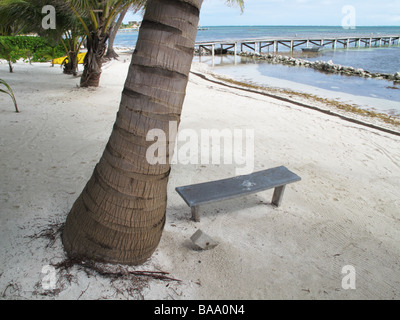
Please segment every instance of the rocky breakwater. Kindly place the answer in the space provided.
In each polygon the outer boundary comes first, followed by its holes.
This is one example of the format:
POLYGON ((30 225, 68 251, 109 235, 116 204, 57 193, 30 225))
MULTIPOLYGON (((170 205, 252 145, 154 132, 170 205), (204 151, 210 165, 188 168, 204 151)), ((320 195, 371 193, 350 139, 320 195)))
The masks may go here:
POLYGON ((335 64, 331 61, 309 61, 304 59, 291 57, 284 55, 262 54, 251 52, 242 52, 238 54, 239 56, 250 57, 266 61, 272 63, 294 66, 312 68, 318 70, 322 72, 340 74, 350 76, 357 76, 365 78, 370 78, 383 79, 395 82, 396 83, 400 83, 400 71, 393 74, 381 73, 376 73, 367 71, 360 68, 356 68, 335 64))

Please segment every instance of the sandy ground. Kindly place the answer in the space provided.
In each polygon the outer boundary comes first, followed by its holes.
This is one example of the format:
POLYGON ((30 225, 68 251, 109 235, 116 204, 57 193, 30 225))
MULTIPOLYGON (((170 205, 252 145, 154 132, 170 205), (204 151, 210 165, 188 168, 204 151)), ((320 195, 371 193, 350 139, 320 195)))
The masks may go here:
POLYGON ((235 165, 189 164, 178 163, 173 165, 168 192, 167 222, 159 248, 145 265, 121 270, 161 270, 182 281, 111 279, 77 266, 48 273, 46 267, 66 259, 58 233, 52 242, 45 232, 62 224, 99 159, 111 131, 127 71, 129 56, 121 56, 120 60, 105 66, 99 89, 78 89, 79 79, 62 74, 60 68, 50 68, 48 64, 17 64, 10 75, 6 64, 0 64, 0 77, 13 87, 19 103, 20 114, 15 113, 8 96, 0 95, 0 299, 400 299, 400 137, 281 101, 260 94, 229 88, 191 74, 180 130, 192 129, 200 133, 201 129, 254 129, 254 171, 284 165, 302 177, 302 181, 288 186, 281 207, 277 209, 270 205, 272 190, 201 207, 201 223, 190 221, 190 210, 176 192, 174 187, 235 176, 235 165), (200 228, 220 244, 210 251, 197 251, 189 237, 200 228), (342 273, 344 266, 352 266, 356 282, 346 282, 351 274, 342 273), (343 289, 343 277, 346 283, 355 284, 355 289, 343 289), (47 287, 49 276, 53 276, 56 282, 47 287))

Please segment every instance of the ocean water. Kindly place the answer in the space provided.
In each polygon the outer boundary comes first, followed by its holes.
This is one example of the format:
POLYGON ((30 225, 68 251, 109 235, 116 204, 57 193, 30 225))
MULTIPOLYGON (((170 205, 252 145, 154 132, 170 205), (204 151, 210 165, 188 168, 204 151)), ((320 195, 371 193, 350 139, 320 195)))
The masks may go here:
MULTIPOLYGON (((375 110, 393 115, 400 116, 400 85, 386 80, 370 79, 323 73, 310 68, 285 66, 247 58, 227 56, 216 56, 214 60, 210 57, 195 57, 194 61, 200 61, 209 65, 213 72, 225 75, 240 81, 252 82, 261 85, 290 89, 319 95, 324 97, 338 99, 350 103, 354 103, 364 108, 375 110)), ((222 27, 205 27, 208 29, 198 31, 196 42, 224 40, 295 37, 302 38, 324 37, 400 35, 400 27, 361 27, 346 30, 341 27, 305 26, 226 26, 222 27)), ((400 72, 400 45, 391 47, 371 48, 354 48, 344 49, 339 47, 335 50, 326 47, 317 54, 304 55, 299 47, 294 51, 293 55, 312 61, 331 61, 336 64, 361 68, 372 72, 391 73, 400 72)), ((119 32, 115 40, 115 47, 134 47, 137 39, 138 32, 119 32)), ((282 54, 289 54, 288 49, 278 47, 282 54)))
MULTIPOLYGON (((196 42, 224 40, 252 39, 270 37, 276 37, 280 38, 289 37, 309 38, 316 37, 355 36, 364 35, 364 36, 392 35, 396 35, 400 34, 400 27, 358 27, 355 29, 344 29, 341 27, 325 26, 225 26, 211 27, 203 26, 208 29, 198 31, 196 42)), ((131 31, 129 32, 119 32, 116 37, 115 42, 115 46, 127 47, 131 48, 135 46, 137 39, 138 31, 131 31)))

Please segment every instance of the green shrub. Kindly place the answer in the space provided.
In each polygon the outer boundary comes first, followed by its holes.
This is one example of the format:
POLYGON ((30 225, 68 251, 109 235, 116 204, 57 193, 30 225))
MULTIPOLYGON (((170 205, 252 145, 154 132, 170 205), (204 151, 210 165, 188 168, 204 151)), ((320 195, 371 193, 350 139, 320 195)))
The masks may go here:
MULTIPOLYGON (((12 50, 13 63, 20 58, 32 60, 34 62, 44 62, 49 60, 53 58, 60 57, 65 55, 65 50, 62 44, 55 45, 45 38, 36 36, 0 36, 0 41, 12 50), (53 57, 48 54, 52 52, 55 56, 53 57)), ((1 58, 6 59, 5 56, 1 58)))

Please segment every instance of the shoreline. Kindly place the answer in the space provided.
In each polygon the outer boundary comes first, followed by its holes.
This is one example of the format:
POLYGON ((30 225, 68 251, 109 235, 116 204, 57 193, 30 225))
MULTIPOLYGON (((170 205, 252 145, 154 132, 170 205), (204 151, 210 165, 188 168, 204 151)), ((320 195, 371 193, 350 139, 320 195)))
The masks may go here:
POLYGON ((400 117, 391 115, 377 111, 369 110, 353 101, 351 103, 328 97, 324 97, 317 93, 310 93, 311 90, 305 90, 275 87, 261 85, 247 81, 236 80, 229 76, 213 71, 206 63, 198 62, 193 63, 197 68, 198 72, 202 73, 203 77, 210 81, 221 81, 223 85, 238 87, 247 90, 269 95, 274 98, 297 104, 307 108, 313 108, 322 112, 336 116, 368 126, 397 135, 400 133, 400 117), (207 76, 214 78, 212 79, 207 79, 207 76))
MULTIPOLYGON (((274 64, 278 63, 283 65, 296 66, 310 68, 326 73, 336 74, 348 76, 355 76, 363 78, 375 78, 381 80, 386 80, 396 84, 400 84, 400 72, 389 73, 371 72, 367 70, 360 68, 355 68, 351 66, 345 66, 338 64, 334 64, 331 60, 327 61, 311 61, 301 58, 297 58, 291 57, 283 54, 260 54, 249 52, 242 52, 238 54, 238 56, 254 58, 274 64)), ((228 54, 233 55, 233 52, 228 51, 228 54)))
POLYGON ((338 117, 344 120, 395 135, 400 136, 400 120, 387 115, 383 113, 377 113, 362 109, 352 105, 338 103, 337 101, 324 99, 317 96, 287 89, 282 89, 274 90, 271 88, 261 86, 253 85, 249 83, 238 81, 215 74, 211 75, 217 80, 210 79, 205 74, 193 72, 190 72, 208 81, 233 88, 266 95, 272 98, 297 105, 306 108, 315 110, 327 114, 331 116, 338 117), (313 105, 312 104, 317 102, 328 104, 339 110, 345 111, 346 115, 344 114, 336 113, 330 110, 313 105), (386 124, 392 125, 391 128, 399 130, 393 130, 380 125, 373 124, 365 120, 365 118, 378 118, 386 124), (307 104, 294 100, 293 95, 297 97, 304 98, 309 101, 311 100, 311 104, 307 104), (353 115, 358 115, 363 116, 362 120, 358 119, 353 115), (282 95, 276 95, 276 93, 280 94, 282 95))
POLYGON ((355 107, 360 110, 365 110, 369 113, 374 114, 386 114, 386 118, 400 119, 400 102, 393 97, 397 96, 398 92, 392 92, 396 96, 391 96, 389 90, 399 89, 398 84, 394 87, 387 86, 383 83, 378 83, 387 81, 383 79, 371 79, 355 77, 355 81, 354 86, 351 86, 352 77, 333 73, 329 74, 324 72, 296 66, 265 62, 246 58, 235 64, 230 55, 224 59, 221 55, 221 61, 211 65, 210 59, 202 60, 196 59, 196 62, 203 63, 206 67, 208 73, 212 73, 232 80, 238 82, 246 83, 246 86, 251 87, 265 88, 265 90, 276 91, 289 91, 306 96, 313 97, 321 102, 333 101, 337 104, 347 105, 349 110, 355 107), (367 87, 377 91, 368 95, 367 87), (288 74, 288 79, 285 78, 285 72, 290 72, 293 71, 293 75, 288 74), (301 76, 309 80, 301 81, 301 76), (356 93, 358 88, 361 94, 356 93), (272 74, 267 74, 269 69, 272 74), (385 94, 390 95, 386 99, 385 94), (322 86, 317 84, 322 82, 322 86))
MULTIPOLYGON (((229 82, 243 83, 245 87, 261 89, 274 92, 279 92, 287 96, 294 95, 309 99, 319 100, 320 103, 327 103, 331 105, 336 105, 339 109, 346 110, 354 114, 362 114, 372 117, 377 117, 390 124, 397 126, 400 115, 400 105, 395 99, 388 100, 383 97, 379 96, 372 97, 349 92, 337 91, 295 81, 287 80, 283 77, 279 78, 264 76, 266 83, 262 80, 257 82, 250 80, 242 80, 236 79, 231 75, 226 75, 216 69, 213 71, 207 70, 207 73, 213 73, 217 78, 220 74, 221 81, 225 79, 229 82), (267 81, 272 82, 273 80, 280 85, 273 85, 267 81), (335 95, 341 98, 333 97, 335 95)), ((302 54, 298 53, 296 57, 290 57, 288 52, 280 52, 276 54, 261 54, 245 52, 237 55, 237 57, 247 58, 251 60, 254 59, 274 65, 278 65, 288 67, 311 69, 326 75, 338 75, 348 77, 354 77, 362 79, 375 79, 375 81, 385 81, 389 84, 385 87, 392 90, 399 89, 400 79, 400 72, 389 73, 373 72, 359 68, 332 63, 332 60, 310 61, 304 59, 302 54)), ((133 48, 121 48, 119 50, 127 52, 133 52, 133 48)), ((227 56, 233 56, 233 52, 228 51, 227 56)), ((195 53, 195 60, 199 59, 199 55, 195 53)), ((207 63, 194 60, 194 63, 207 63)), ((205 55, 205 57, 211 57, 211 55, 205 55)))
MULTIPOLYGON (((293 103, 303 107, 317 110, 333 116, 341 117, 343 119, 389 133, 397 135, 400 133, 400 116, 394 116, 386 113, 378 112, 361 107, 359 104, 346 102, 312 93, 303 90, 268 86, 245 81, 236 80, 230 77, 220 73, 212 71, 207 63, 199 62, 192 62, 192 73, 202 76, 205 80, 212 82, 220 81, 220 84, 227 86, 233 85, 232 88, 237 88, 267 95, 273 98, 293 103)), ((116 47, 116 52, 121 55, 121 59, 125 62, 130 59, 134 49, 130 48, 116 47)), ((108 68, 115 61, 113 60, 104 63, 103 70, 108 68)), ((28 64, 21 60, 16 64, 28 64)), ((82 65, 79 65, 78 69, 82 70, 82 65)), ((45 63, 35 63, 44 65, 45 63)), ((283 62, 287 59, 281 59, 283 62)), ((0 60, 0 67, 2 63, 0 60)))
MULTIPOLYGON (((115 120, 131 56, 123 53, 120 58, 104 67, 99 88, 77 88, 79 78, 62 74, 62 70, 45 64, 17 64, 13 74, 6 73, 7 65, 0 64, 1 77, 11 85, 19 103, 20 113, 15 113, 7 95, 0 95, 0 144, 2 151, 0 162, 0 243, 0 299, 52 299, 59 300, 82 299, 230 300, 305 299, 400 299, 399 266, 400 246, 398 241, 400 228, 398 179, 400 155, 398 136, 347 121, 319 111, 302 107, 295 103, 220 83, 210 81, 191 73, 181 119, 180 130, 190 129, 200 133, 202 129, 254 129, 254 165, 256 171, 285 164, 303 179, 287 188, 282 206, 276 209, 270 205, 271 194, 266 192, 205 206, 199 224, 190 220, 190 209, 175 191, 175 187, 234 176, 235 165, 177 163, 173 165, 169 182, 166 224, 160 244, 155 253, 143 266, 135 267, 105 265, 99 272, 81 265, 67 265, 59 232, 72 205, 89 178, 106 145, 115 120), (189 239, 199 228, 218 242, 218 247, 208 251, 197 251, 189 239), (345 290, 342 286, 342 269, 350 264, 357 270, 357 290, 345 290), (46 267, 64 264, 65 268, 56 269, 55 290, 48 290, 43 285, 46 267), (166 282, 158 279, 129 277, 134 272, 165 272, 177 281, 166 282)), ((191 70, 210 78, 203 65, 193 64, 191 70)), ((192 146, 198 142, 186 141, 192 146)))

